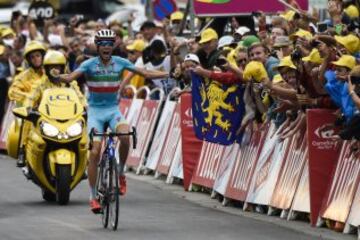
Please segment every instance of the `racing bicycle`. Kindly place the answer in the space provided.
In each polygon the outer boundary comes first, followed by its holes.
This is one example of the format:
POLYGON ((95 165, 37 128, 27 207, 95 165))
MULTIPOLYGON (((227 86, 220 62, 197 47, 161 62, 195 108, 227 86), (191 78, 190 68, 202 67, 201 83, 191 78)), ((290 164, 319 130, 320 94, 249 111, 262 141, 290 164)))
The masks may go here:
POLYGON ((133 144, 133 148, 135 149, 137 144, 136 131, 135 127, 132 127, 132 131, 128 133, 110 133, 112 132, 96 133, 92 128, 90 134, 90 149, 93 142, 93 137, 98 136, 104 137, 105 146, 98 165, 98 174, 96 187, 97 189, 97 198, 101 206, 101 215, 103 227, 107 228, 110 219, 111 229, 116 230, 118 225, 119 211, 119 163, 115 155, 117 143, 114 137, 125 136, 132 136, 133 144))

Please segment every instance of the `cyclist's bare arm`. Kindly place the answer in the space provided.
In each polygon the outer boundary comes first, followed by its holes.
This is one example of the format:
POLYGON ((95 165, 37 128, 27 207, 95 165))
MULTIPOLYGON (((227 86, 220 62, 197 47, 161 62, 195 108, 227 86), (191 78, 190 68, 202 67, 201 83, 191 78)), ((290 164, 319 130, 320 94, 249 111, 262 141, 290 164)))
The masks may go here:
POLYGON ((169 73, 167 72, 152 70, 147 70, 143 68, 135 67, 135 69, 131 72, 134 72, 141 75, 146 78, 150 79, 159 78, 165 78, 169 77, 169 73))

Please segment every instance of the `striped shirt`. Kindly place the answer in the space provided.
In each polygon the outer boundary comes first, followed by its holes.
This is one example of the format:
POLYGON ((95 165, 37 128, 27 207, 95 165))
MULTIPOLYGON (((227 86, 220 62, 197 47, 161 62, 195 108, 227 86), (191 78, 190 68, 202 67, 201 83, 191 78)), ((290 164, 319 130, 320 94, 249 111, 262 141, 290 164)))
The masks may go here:
POLYGON ((88 101, 89 106, 105 106, 118 105, 118 92, 122 78, 121 77, 124 70, 134 71, 135 67, 131 62, 126 59, 116 56, 112 56, 110 62, 105 66, 101 61, 99 57, 94 57, 83 62, 75 71, 81 71, 85 76, 87 85, 89 90, 88 101))

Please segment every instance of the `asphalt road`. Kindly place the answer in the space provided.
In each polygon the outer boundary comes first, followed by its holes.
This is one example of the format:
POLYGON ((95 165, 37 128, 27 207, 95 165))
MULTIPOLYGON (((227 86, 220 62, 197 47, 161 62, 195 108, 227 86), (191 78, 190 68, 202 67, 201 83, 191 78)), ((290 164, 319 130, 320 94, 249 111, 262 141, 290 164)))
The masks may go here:
POLYGON ((61 206, 44 202, 41 197, 40 189, 31 182, 26 180, 19 169, 15 167, 15 161, 4 155, 0 155, 0 240, 29 240, 56 239, 79 240, 124 239, 128 240, 137 239, 157 240, 174 239, 184 240, 188 239, 205 240, 211 239, 263 240, 275 240, 290 239, 294 240, 323 239, 323 238, 311 236, 282 227, 275 224, 241 216, 238 216, 200 205, 182 198, 167 189, 128 177, 128 194, 121 200, 119 229, 115 232, 111 230, 102 228, 100 217, 90 213, 88 206, 88 191, 87 182, 83 181, 72 193, 69 205, 61 206))

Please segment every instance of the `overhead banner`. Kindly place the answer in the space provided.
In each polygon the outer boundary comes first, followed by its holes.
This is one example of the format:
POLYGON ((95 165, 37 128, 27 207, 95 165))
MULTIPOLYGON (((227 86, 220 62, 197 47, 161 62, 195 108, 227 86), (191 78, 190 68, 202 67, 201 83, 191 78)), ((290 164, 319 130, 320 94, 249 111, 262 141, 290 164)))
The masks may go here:
MULTIPOLYGON (((260 0, 194 0, 194 11, 197 16, 233 16, 240 15, 249 14, 256 11, 261 11, 265 13, 274 13, 280 11, 284 11, 285 9, 284 5, 277 0, 266 0, 268 1, 260 0)), ((308 0, 297 0, 297 2, 303 10, 308 10, 308 0)))

